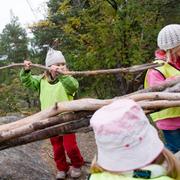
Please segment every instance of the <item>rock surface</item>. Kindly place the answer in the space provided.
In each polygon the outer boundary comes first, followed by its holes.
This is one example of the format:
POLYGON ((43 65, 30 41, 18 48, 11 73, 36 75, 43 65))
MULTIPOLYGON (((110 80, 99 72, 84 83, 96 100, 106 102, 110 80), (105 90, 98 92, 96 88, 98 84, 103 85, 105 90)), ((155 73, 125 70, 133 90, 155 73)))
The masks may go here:
MULTIPOLYGON (((49 140, 40 141, 32 143, 25 145, 12 148, 0 151, 0 180, 55 180, 56 168, 54 163, 52 149, 49 140)), ((85 166, 83 168, 83 176, 78 180, 85 180, 87 176, 89 167, 89 163, 90 163, 93 157, 96 150, 93 133, 91 132, 84 134, 81 133, 77 134, 77 140, 79 147, 86 162, 85 166)), ((13 116, 0 117, 0 124, 8 123, 22 118, 21 116, 11 115, 13 116)), ((72 179, 67 177, 67 180, 72 179)))

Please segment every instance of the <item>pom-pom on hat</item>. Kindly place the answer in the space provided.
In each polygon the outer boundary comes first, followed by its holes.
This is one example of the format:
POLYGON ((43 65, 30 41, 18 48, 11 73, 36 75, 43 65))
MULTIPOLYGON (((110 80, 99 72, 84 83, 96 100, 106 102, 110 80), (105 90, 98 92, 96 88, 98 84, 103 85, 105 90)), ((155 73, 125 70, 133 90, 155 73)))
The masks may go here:
POLYGON ((106 170, 117 172, 123 172, 137 169, 145 166, 155 160, 158 155, 162 152, 164 146, 158 136, 156 129, 150 124, 141 107, 137 103, 132 100, 128 99, 123 99, 121 100, 117 100, 114 102, 101 108, 95 112, 90 121, 91 126, 94 130, 97 147, 97 162, 100 166, 106 170))
POLYGON ((178 46, 180 46, 180 25, 178 24, 171 24, 166 26, 162 29, 161 30, 158 35, 157 42, 159 48, 166 51, 166 50, 174 48, 178 46))
POLYGON ((59 63, 66 63, 65 59, 61 51, 58 51, 51 48, 49 48, 49 49, 46 56, 45 63, 46 67, 48 67, 54 64, 59 63))

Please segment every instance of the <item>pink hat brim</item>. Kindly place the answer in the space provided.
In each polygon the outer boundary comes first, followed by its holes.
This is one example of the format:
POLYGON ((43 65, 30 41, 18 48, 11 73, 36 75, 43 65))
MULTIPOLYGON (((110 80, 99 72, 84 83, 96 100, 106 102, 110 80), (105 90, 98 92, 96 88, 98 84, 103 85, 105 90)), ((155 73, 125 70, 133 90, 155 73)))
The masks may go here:
POLYGON ((164 147, 163 143, 162 142, 159 138, 157 132, 153 126, 149 125, 148 129, 144 137, 140 142, 140 143, 131 147, 124 148, 120 147, 119 149, 116 147, 111 147, 111 149, 106 149, 100 146, 98 146, 98 140, 96 138, 97 147, 98 147, 97 162, 101 167, 107 170, 117 172, 123 172, 133 170, 144 167, 145 166, 149 164, 157 158, 158 156, 162 151, 164 147))

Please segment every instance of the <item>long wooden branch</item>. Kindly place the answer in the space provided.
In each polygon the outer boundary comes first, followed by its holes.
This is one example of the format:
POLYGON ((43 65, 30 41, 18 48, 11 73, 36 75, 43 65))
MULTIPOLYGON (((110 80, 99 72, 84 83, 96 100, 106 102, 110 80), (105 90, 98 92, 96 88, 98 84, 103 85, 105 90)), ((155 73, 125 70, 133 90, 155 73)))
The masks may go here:
MULTIPOLYGON (((52 117, 45 119, 37 121, 39 122, 34 122, 23 125, 11 130, 7 130, 3 131, 0 132, 0 142, 1 142, 8 139, 15 138, 28 134, 34 131, 38 130, 58 124, 70 121, 84 117, 93 113, 93 111, 85 112, 83 112, 79 111, 81 112, 68 114, 67 113, 57 117, 52 117)), ((174 103, 177 103, 177 99, 178 100, 180 100, 180 94, 178 93, 146 93, 142 94, 137 94, 129 96, 129 98, 136 100, 134 101, 151 100, 160 100, 164 99, 169 100, 176 100, 174 103)), ((150 102, 146 102, 146 105, 143 101, 143 106, 146 107, 148 103, 148 107, 150 106, 150 102)))
MULTIPOLYGON (((92 99, 88 98, 90 99, 85 99, 75 100, 70 102, 66 102, 58 103, 55 107, 51 107, 45 110, 41 111, 40 112, 25 118, 18 121, 3 125, 0 126, 0 136, 7 131, 9 131, 13 129, 19 128, 23 126, 32 124, 35 122, 55 116, 64 112, 68 112, 87 111, 94 111, 100 108, 105 105, 109 104, 114 101, 116 100, 116 98, 112 99, 103 100, 97 99, 92 99)), ((166 100, 167 99, 171 99, 175 101, 168 101, 166 107, 176 106, 180 106, 179 102, 180 98, 178 94, 176 93, 166 93, 164 94, 161 92, 156 94, 152 92, 151 99, 156 99, 155 97, 166 100)), ((143 100, 150 99, 150 92, 148 96, 146 93, 144 98, 144 94, 139 94, 139 96, 130 96, 127 98, 131 98, 137 101, 138 100, 143 100)), ((158 100, 159 104, 153 107, 155 108, 153 109, 161 108, 165 108, 164 104, 164 101, 158 100)), ((142 108, 148 109, 148 105, 142 104, 142 108)), ((150 110, 152 109, 152 105, 149 105, 150 110)), ((118 98, 122 98, 124 97, 120 97, 118 98)))
MULTIPOLYGON (((6 149, 8 148, 17 146, 45 139, 55 136, 60 135, 68 134, 73 132, 80 128, 87 127, 89 126, 89 121, 90 117, 88 116, 89 117, 84 117, 80 120, 76 120, 69 122, 67 122, 71 119, 66 119, 66 123, 64 124, 54 125, 49 127, 47 126, 48 124, 44 125, 46 124, 37 123, 38 126, 36 126, 37 131, 35 131, 31 133, 24 136, 19 137, 15 136, 13 137, 14 139, 3 138, 7 140, 5 141, 1 141, 0 144, 0 150, 6 149), (44 127, 48 127, 44 129, 40 129, 44 127)), ((165 108, 169 107, 173 107, 180 106, 180 101, 171 101, 162 100, 158 101, 139 101, 138 103, 145 109, 154 109, 154 107, 158 108, 163 106, 165 108)), ((58 122, 56 118, 51 118, 48 120, 50 120, 57 122, 50 125, 55 124, 58 122)), ((88 115, 92 113, 84 112, 84 113, 88 115)), ((64 121, 65 120, 61 121, 64 122, 64 121)))
POLYGON ((87 111, 94 111, 98 109, 104 105, 106 105, 112 102, 113 100, 111 99, 107 100, 103 100, 87 98, 88 99, 73 100, 75 101, 57 103, 54 107, 51 107, 45 110, 41 111, 40 112, 22 119, 15 122, 10 123, 6 124, 0 126, 0 132, 10 130, 32 123, 55 116, 64 112, 68 112, 87 111))
POLYGON ((91 112, 86 112, 82 111, 82 112, 71 113, 67 113, 60 115, 62 116, 57 116, 49 118, 36 122, 22 126, 19 127, 8 131, 4 131, 0 132, 0 142, 14 138, 20 137, 31 133, 35 131, 43 129, 60 124, 66 123, 71 121, 80 119, 82 118, 91 117, 92 113, 93 115, 93 111, 91 112))
MULTIPOLYGON (((136 65, 131 67, 125 68, 108 69, 102 70, 83 71, 58 71, 59 73, 64 75, 81 76, 90 76, 101 75, 106 74, 106 75, 110 74, 125 73, 133 73, 146 70, 150 68, 153 68, 158 67, 163 65, 165 63, 146 63, 148 64, 136 65)), ((0 67, 0 70, 8 68, 20 67, 24 67, 24 64, 22 63, 15 63, 17 64, 12 64, 5 66, 0 67)), ((32 68, 33 67, 39 68, 44 70, 48 70, 51 69, 42 65, 36 64, 32 64, 32 68)))
POLYGON ((152 110, 150 109, 154 110, 154 109, 158 110, 171 107, 180 107, 180 100, 174 101, 160 100, 158 101, 139 101, 138 104, 142 107, 143 107, 144 110, 152 110))
POLYGON ((8 148, 17 146, 22 145, 36 141, 42 140, 45 139, 59 135, 61 135, 68 134, 72 132, 72 130, 76 130, 83 127, 88 127, 89 125, 89 118, 85 118, 87 119, 83 119, 76 121, 67 123, 67 124, 53 126, 42 130, 37 131, 25 136, 10 140, 5 142, 1 142, 0 145, 0 150, 6 149, 8 148))
MULTIPOLYGON (((10 130, 9 125, 2 131, 0 131, 0 150, 1 148, 1 144, 3 148, 11 147, 11 146, 24 144, 35 141, 48 138, 57 135, 66 133, 61 127, 65 128, 70 126, 66 126, 68 121, 73 121, 71 125, 71 129, 68 129, 67 133, 72 132, 77 128, 88 127, 79 124, 80 121, 76 119, 82 118, 86 120, 89 119, 93 111, 88 111, 86 112, 82 112, 67 114, 63 114, 59 117, 53 117, 42 120, 41 119, 37 122, 33 120, 25 124, 20 126, 19 121, 15 122, 16 126, 18 124, 19 126, 10 130)), ((137 101, 144 110, 153 111, 156 109, 171 107, 175 107, 180 106, 180 95, 177 93, 164 93, 154 93, 136 94, 129 97, 137 101), (161 99, 154 101, 150 101, 148 100, 161 99), (163 99, 170 99, 168 100, 162 100, 163 99)), ((109 100, 101 100, 91 99, 90 105, 85 99, 78 105, 71 102, 75 102, 73 101, 66 104, 62 103, 58 104, 57 109, 60 108, 62 112, 65 110, 61 108, 65 108, 66 112, 76 111, 81 109, 92 110, 96 104, 96 108, 110 103, 109 100)), ((76 103, 78 102, 81 100, 77 100, 76 103)), ((117 99, 112 99, 112 101, 117 99)), ((7 126, 3 125, 1 126, 7 126)))
MULTIPOLYGON (((12 63, 14 64, 10 64, 6 66, 1 66, 0 69, 1 70, 8 68, 13 68, 20 67, 24 67, 24 64, 22 63, 12 63)), ((30 66, 44 70, 48 70, 50 69, 45 66, 38 64, 33 64, 30 66)))
POLYGON ((156 92, 164 92, 162 91, 169 92, 179 92, 178 89, 180 86, 180 76, 178 77, 176 77, 176 79, 169 81, 165 81, 161 83, 163 84, 159 85, 158 85, 144 89, 140 90, 134 92, 123 96, 124 97, 128 97, 130 95, 143 93, 156 92))
MULTIPOLYGON (((129 98, 130 98, 134 100, 135 101, 150 100, 168 100, 172 101, 173 100, 180 100, 180 93, 176 93, 162 92, 148 92, 150 93, 145 93, 131 94, 126 97, 129 98)), ((124 98, 124 96, 120 97, 122 96, 118 97, 117 98, 117 99, 124 98)))
MULTIPOLYGON (((92 115, 94 111, 90 111, 84 112, 79 111, 79 112, 69 114, 67 113, 57 117, 52 117, 45 119, 40 120, 37 122, 33 122, 31 121, 26 124, 19 126, 15 128, 11 129, 7 126, 5 130, 0 131, 0 142, 14 138, 20 137, 38 130, 42 129, 59 124, 60 124, 71 121, 81 119, 79 118, 85 117, 89 115, 92 115)), ((149 94, 145 93, 145 94, 138 95, 134 95, 129 98, 131 98, 137 101, 138 99, 138 103, 142 106, 144 110, 150 110, 151 113, 155 108, 158 109, 159 107, 163 108, 180 106, 180 95, 176 93, 172 94, 173 93, 162 93, 156 94, 158 93, 153 93, 149 94), (167 99, 171 100, 172 101, 165 100, 160 100, 162 99, 166 99, 164 98, 168 97, 167 99), (155 101, 146 101, 149 100, 155 100, 153 99, 158 99, 155 101)), ((16 124, 18 123, 20 121, 17 121, 16 124)), ((146 113, 150 111, 145 112, 146 113)))

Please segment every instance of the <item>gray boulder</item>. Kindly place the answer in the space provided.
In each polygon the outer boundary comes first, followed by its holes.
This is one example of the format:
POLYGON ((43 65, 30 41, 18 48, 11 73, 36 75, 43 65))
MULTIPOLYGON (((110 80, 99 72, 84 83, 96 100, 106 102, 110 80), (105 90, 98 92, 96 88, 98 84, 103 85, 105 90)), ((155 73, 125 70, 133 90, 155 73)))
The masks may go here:
MULTIPOLYGON (((15 179, 22 180, 51 180, 55 179, 54 170, 52 164, 47 161, 42 154, 42 149, 47 141, 39 141, 41 142, 36 142, 21 146, 8 149, 1 151, 0 152, 0 180, 17 180, 15 179)), ((0 120, 0 124, 8 123, 22 118, 21 116, 17 116, 11 115, 12 116, 1 117, 0 120)))

